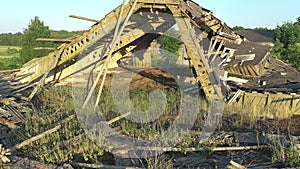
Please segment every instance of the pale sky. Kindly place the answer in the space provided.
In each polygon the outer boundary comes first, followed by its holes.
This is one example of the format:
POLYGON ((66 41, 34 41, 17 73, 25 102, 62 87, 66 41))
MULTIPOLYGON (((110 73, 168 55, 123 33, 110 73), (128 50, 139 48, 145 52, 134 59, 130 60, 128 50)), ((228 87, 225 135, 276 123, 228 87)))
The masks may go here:
MULTIPOLYGON (((7 0, 2 2, 1 1, 0 20, 0 33, 17 32, 22 32, 24 28, 26 28, 32 18, 37 16, 48 26, 53 30, 66 30, 70 31, 77 30, 88 30, 93 23, 85 21, 74 19, 67 17, 71 14, 82 16, 94 19, 101 19, 108 13, 122 3, 122 0, 111 0, 107 1, 99 0, 77 0, 73 1, 69 0, 7 0)), ((230 26, 232 27, 237 25, 250 28, 259 27, 264 27, 273 28, 287 20, 295 21, 297 17, 300 17, 300 0, 216 0, 194 0, 196 2, 204 7, 213 11, 215 16, 224 21, 230 26)))

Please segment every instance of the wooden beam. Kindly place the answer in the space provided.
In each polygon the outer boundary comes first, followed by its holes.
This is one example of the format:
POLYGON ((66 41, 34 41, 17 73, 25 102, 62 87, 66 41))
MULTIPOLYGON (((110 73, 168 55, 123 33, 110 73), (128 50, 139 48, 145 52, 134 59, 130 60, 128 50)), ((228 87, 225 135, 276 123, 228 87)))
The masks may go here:
POLYGON ((34 48, 34 50, 56 50, 56 48, 46 47, 38 47, 34 48))
POLYGON ((88 18, 74 15, 69 15, 69 17, 77 19, 79 19, 92 22, 99 22, 99 20, 93 19, 88 18))
POLYGON ((223 151, 239 151, 252 150, 263 149, 267 149, 272 148, 268 145, 264 145, 260 146, 241 146, 223 147, 209 147, 205 148, 201 147, 197 147, 183 148, 185 149, 174 147, 141 147, 136 147, 136 150, 148 151, 152 151, 169 152, 183 152, 181 151, 193 152, 210 151, 222 152, 223 151))
POLYGON ((69 43, 73 40, 65 39, 58 39, 44 38, 38 38, 35 40, 39 41, 50 42, 58 42, 65 43, 69 43))
POLYGON ((247 168, 237 163, 232 160, 231 159, 230 163, 232 166, 238 169, 245 169, 247 168))
POLYGON ((221 49, 224 44, 225 43, 223 39, 222 39, 217 49, 217 50, 214 55, 212 59, 212 63, 217 57, 217 56, 219 53, 221 49))
POLYGON ((18 126, 8 120, 4 119, 5 118, 0 117, 0 124, 7 126, 7 127, 12 129, 19 128, 18 126))
POLYGON ((130 112, 125 114, 124 114, 115 118, 110 120, 109 122, 108 120, 108 124, 111 124, 120 120, 126 117, 132 113, 130 112))
POLYGON ((241 90, 238 90, 232 98, 231 97, 227 104, 228 105, 232 104, 235 100, 236 102, 236 100, 240 95, 242 92, 241 90))

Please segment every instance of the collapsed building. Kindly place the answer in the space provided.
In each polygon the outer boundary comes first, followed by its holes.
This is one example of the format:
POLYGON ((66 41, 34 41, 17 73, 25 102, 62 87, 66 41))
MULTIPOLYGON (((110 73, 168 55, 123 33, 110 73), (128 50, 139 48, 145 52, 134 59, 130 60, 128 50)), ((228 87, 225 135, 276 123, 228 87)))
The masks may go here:
POLYGON ((213 15, 212 11, 206 9, 193 1, 183 0, 131 0, 127 5, 121 5, 108 14, 101 20, 95 22, 92 27, 81 36, 60 40, 52 40, 63 44, 48 55, 41 58, 37 58, 24 65, 21 69, 1 72, 0 101, 8 105, 8 109, 1 109, 2 125, 16 125, 24 121, 23 109, 16 109, 20 100, 30 100, 38 89, 44 85, 61 85, 74 82, 74 78, 92 71, 99 73, 107 61, 108 67, 113 67, 137 50, 148 48, 152 42, 172 27, 177 25, 186 54, 185 60, 189 62, 190 67, 193 71, 196 81, 201 87, 208 100, 217 99, 225 101, 233 111, 241 111, 246 107, 254 110, 256 114, 274 116, 274 114, 285 116, 300 114, 300 74, 296 69, 272 56, 271 51, 272 45, 252 39, 241 32, 235 31, 224 22, 213 15), (26 90, 32 91, 29 96, 22 94, 26 90), (125 30, 118 29, 122 23, 125 30), (115 37, 117 31, 120 37, 115 37))

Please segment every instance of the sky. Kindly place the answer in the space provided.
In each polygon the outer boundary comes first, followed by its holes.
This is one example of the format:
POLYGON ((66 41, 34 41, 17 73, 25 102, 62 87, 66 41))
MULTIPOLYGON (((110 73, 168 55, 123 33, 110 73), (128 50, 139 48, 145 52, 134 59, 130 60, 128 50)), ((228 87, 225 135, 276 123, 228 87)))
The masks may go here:
MULTIPOLYGON (((81 30, 86 30, 90 28, 93 23, 67 17, 71 14, 100 20, 108 13, 122 3, 122 0, 78 0, 74 1, 68 0, 8 0, 1 2, 0 19, 0 33, 11 33, 22 32, 27 27, 31 19, 37 16, 48 26, 53 30, 66 30, 70 31, 81 30)), ((300 0, 193 0, 197 3, 213 12, 216 17, 226 22, 229 26, 233 27, 238 25, 248 28, 263 27, 272 28, 276 28, 276 26, 284 23, 284 21, 295 21, 297 17, 300 17, 300 0)))

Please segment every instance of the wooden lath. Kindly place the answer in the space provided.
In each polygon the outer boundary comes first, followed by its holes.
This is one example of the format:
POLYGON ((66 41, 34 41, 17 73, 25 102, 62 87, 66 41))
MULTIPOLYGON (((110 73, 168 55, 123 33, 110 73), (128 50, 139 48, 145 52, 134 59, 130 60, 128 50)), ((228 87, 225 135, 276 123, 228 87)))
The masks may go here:
POLYGON ((97 23, 99 20, 89 18, 75 15, 69 15, 69 17, 82 20, 93 22, 97 23))
POLYGON ((260 65, 247 65, 243 66, 227 67, 226 70, 227 71, 232 74, 237 75, 241 75, 245 77, 259 77, 261 76, 263 72, 259 72, 256 70, 260 70, 262 69, 258 66, 260 65))
POLYGON ((197 37, 193 31, 191 24, 182 13, 176 6, 168 6, 169 8, 172 12, 175 17, 175 19, 179 28, 181 35, 181 37, 186 47, 188 56, 190 58, 196 73, 196 78, 197 80, 201 85, 208 99, 212 99, 212 98, 214 94, 214 90, 208 74, 211 72, 210 67, 207 60, 204 55, 203 49, 200 47, 199 42, 197 39, 197 37))
POLYGON ((39 41, 48 42, 56 42, 65 43, 69 43, 73 41, 69 39, 58 39, 44 38, 38 38, 35 40, 39 41))

